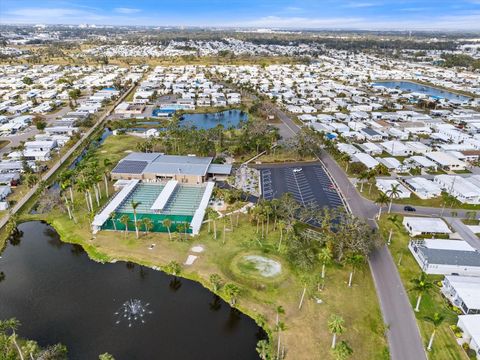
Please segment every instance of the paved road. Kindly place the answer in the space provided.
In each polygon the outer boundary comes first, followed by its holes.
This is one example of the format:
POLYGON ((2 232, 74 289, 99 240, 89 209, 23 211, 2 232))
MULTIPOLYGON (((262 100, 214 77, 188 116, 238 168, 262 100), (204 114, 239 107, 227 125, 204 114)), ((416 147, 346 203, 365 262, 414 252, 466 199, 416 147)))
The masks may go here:
MULTIPOLYGON (((103 124, 105 120, 119 103, 123 101, 126 96, 136 87, 133 85, 112 105, 110 107, 99 119, 79 140, 75 145, 71 148, 50 168, 48 172, 44 174, 41 178, 42 181, 46 181, 52 177, 55 173, 69 158, 77 149, 81 147, 85 140, 89 138, 97 129, 97 128, 103 124)), ((0 219, 0 229, 7 223, 11 215, 17 213, 30 199, 34 195, 37 190, 39 185, 37 184, 34 186, 12 207, 7 215, 0 219)))
MULTIPOLYGON (((384 321, 388 326, 387 336, 392 360, 426 360, 426 355, 419 331, 412 308, 388 248, 384 246, 372 253, 369 259, 369 263, 380 304, 384 321)), ((357 191, 344 172, 329 154, 322 152, 319 157, 341 191, 352 213, 359 217, 365 218, 372 227, 378 227, 374 219, 378 211, 378 207, 373 202, 365 200, 357 191)), ((301 129, 282 111, 276 108, 271 109, 277 116, 291 131, 293 135, 301 129)))
POLYGON ((461 238, 467 242, 473 247, 477 249, 480 249, 480 241, 478 237, 469 229, 467 225, 465 225, 459 218, 445 217, 446 220, 452 227, 461 237, 461 238))

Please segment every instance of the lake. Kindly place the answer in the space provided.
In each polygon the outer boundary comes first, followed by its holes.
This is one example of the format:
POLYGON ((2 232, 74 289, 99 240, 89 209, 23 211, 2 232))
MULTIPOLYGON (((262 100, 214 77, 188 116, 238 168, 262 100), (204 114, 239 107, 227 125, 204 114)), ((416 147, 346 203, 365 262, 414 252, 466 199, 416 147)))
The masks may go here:
POLYGON ((255 349, 257 341, 265 337, 265 333, 253 320, 234 309, 196 282, 180 279, 175 282, 173 277, 161 272, 129 263, 101 264, 90 260, 80 246, 63 243, 53 228, 41 222, 27 222, 18 227, 23 233, 16 245, 8 244, 0 259, 0 271, 5 273, 5 279, 0 282, 0 319, 16 317, 22 324, 18 332, 20 336, 38 341, 43 346, 60 342, 67 346, 70 359, 98 359, 99 353, 110 352, 117 360, 130 359, 210 359, 259 359, 255 349), (136 320, 124 317, 125 311, 124 303, 133 299, 141 300, 135 305, 133 313, 144 315, 136 320))
POLYGON ((420 84, 414 82, 406 81, 380 81, 375 83, 372 85, 377 87, 381 86, 393 89, 399 89, 405 91, 424 94, 430 96, 434 98, 444 98, 450 100, 456 100, 464 102, 470 100, 470 97, 437 88, 420 84))
POLYGON ((220 124, 224 126, 224 128, 228 128, 232 127, 237 128, 241 121, 247 121, 248 117, 247 113, 237 109, 232 110, 228 110, 220 112, 210 113, 202 113, 184 114, 180 119, 180 124, 183 126, 194 126, 199 129, 210 129, 215 127, 220 124))

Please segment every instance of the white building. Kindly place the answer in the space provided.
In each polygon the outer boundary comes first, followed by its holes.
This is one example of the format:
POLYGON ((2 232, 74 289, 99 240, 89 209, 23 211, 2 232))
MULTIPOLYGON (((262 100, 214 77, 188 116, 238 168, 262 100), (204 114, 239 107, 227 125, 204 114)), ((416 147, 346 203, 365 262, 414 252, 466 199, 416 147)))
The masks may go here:
POLYGON ((442 168, 448 170, 465 170, 468 164, 460 160, 459 160, 452 155, 444 152, 436 151, 438 152, 434 152, 426 153, 425 156, 429 159, 436 163, 442 168))
POLYGON ((451 231, 443 219, 439 218, 423 217, 413 217, 405 216, 402 223, 410 235, 411 236, 428 235, 449 234, 453 233, 451 231))
POLYGON ((388 153, 393 156, 407 156, 411 154, 412 154, 412 150, 400 141, 388 141, 380 143, 380 146, 388 153))
POLYGON ((462 329, 463 333, 462 339, 469 345, 469 347, 475 351, 477 355, 476 354, 477 359, 480 359, 480 313, 475 315, 463 315, 459 316, 457 326, 462 329))
POLYGON ((440 186, 436 183, 427 179, 420 177, 415 177, 413 178, 407 178, 404 180, 407 184, 415 193, 419 198, 424 199, 429 199, 434 198, 440 196, 442 191, 440 186))
POLYGON ((445 191, 449 194, 453 196, 458 200, 463 203, 474 204, 480 204, 480 187, 470 181, 466 178, 460 176, 454 175, 438 175, 434 177, 434 181, 445 191))
POLYGON ((404 185, 400 184, 397 180, 389 179, 377 179, 376 181, 376 185, 379 191, 380 191, 388 196, 389 196, 390 192, 389 192, 392 188, 393 186, 397 186, 398 194, 396 198, 401 199, 410 198, 411 194, 411 193, 404 185))
POLYGON ((378 161, 374 159, 371 155, 364 153, 358 153, 351 156, 353 162, 360 162, 362 163, 369 169, 375 168, 379 163, 378 161))
POLYGON ((442 292, 449 300, 453 305, 461 309, 464 314, 480 314, 480 277, 464 276, 446 276, 442 282, 442 292))
POLYGON ((426 239, 424 240, 411 240, 408 247, 421 269, 428 274, 452 275, 473 276, 480 276, 480 253, 465 241, 461 240, 426 239))

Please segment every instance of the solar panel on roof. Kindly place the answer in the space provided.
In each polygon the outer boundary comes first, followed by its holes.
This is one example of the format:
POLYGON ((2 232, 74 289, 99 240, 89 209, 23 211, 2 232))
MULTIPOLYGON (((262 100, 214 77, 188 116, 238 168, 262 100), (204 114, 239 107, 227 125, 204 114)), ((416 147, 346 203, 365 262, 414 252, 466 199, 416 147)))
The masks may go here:
POLYGON ((124 160, 119 163, 112 171, 114 173, 123 173, 134 174, 138 174, 142 173, 145 168, 148 164, 148 162, 146 161, 138 161, 124 160))

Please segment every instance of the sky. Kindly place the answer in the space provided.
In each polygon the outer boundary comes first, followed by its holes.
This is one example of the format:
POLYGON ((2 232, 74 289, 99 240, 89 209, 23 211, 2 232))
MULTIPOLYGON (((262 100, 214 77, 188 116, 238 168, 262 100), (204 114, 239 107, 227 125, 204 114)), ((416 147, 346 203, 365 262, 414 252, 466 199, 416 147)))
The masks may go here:
POLYGON ((180 26, 278 28, 287 29, 346 29, 369 30, 448 30, 452 31, 473 30, 480 30, 480 0, 299 0, 295 1, 275 0, 128 0, 0 0, 0 23, 45 24, 82 24, 119 25, 180 26))

